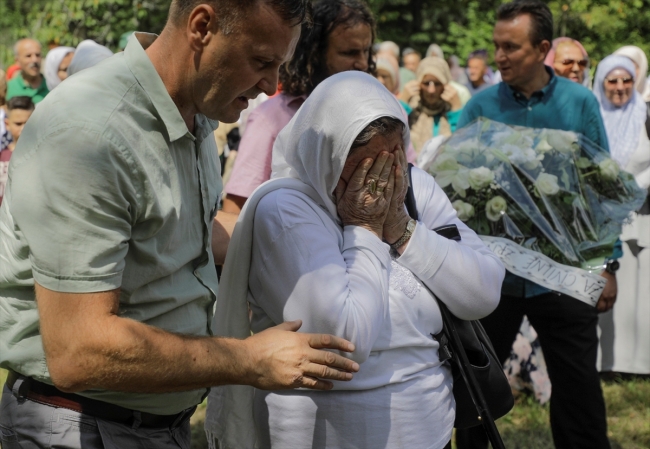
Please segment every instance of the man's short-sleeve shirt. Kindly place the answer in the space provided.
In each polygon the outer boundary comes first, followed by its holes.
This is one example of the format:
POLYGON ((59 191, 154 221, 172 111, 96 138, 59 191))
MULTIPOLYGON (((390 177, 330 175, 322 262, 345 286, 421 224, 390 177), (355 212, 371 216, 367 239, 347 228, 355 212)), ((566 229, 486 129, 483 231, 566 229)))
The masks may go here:
POLYGON ((43 77, 40 86, 34 88, 27 84, 24 80, 20 72, 7 82, 7 94, 6 99, 7 101, 16 96, 29 96, 35 104, 41 102, 49 92, 44 75, 43 77))
MULTIPOLYGON (((219 163, 213 133, 218 124, 201 115, 195 116, 195 131, 191 134, 140 42, 153 41, 153 35, 133 35, 125 51, 77 74, 58 87, 38 107, 27 124, 12 157, 4 200, 0 213, 0 366, 51 384, 43 352, 34 293, 34 281, 52 291, 82 293, 120 290, 119 315, 172 332, 200 336, 209 335, 209 327, 218 284, 211 247, 212 223, 222 189, 219 163)), ((79 394, 128 408, 158 414, 173 414, 200 402, 206 392, 202 390, 164 394, 130 394, 108 391, 86 391, 79 394)))

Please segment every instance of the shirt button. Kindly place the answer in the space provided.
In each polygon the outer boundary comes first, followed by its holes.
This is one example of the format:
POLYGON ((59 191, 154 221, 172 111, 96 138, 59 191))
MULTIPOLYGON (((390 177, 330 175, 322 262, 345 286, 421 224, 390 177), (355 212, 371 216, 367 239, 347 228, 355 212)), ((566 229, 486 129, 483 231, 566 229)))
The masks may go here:
POLYGON ((529 110, 527 111, 532 111, 532 107, 530 106, 529 105, 527 109, 529 110))

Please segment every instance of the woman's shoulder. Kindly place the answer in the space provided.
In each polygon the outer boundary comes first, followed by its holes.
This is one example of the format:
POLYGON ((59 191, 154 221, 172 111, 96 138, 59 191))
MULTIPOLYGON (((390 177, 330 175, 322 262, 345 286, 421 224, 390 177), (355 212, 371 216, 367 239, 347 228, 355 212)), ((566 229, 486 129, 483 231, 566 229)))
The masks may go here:
POLYGON ((256 225, 259 219, 263 223, 273 223, 284 228, 294 226, 298 224, 307 224, 322 223, 323 219, 326 215, 322 208, 308 195, 300 191, 289 188, 280 188, 267 193, 258 203, 255 214, 256 225))

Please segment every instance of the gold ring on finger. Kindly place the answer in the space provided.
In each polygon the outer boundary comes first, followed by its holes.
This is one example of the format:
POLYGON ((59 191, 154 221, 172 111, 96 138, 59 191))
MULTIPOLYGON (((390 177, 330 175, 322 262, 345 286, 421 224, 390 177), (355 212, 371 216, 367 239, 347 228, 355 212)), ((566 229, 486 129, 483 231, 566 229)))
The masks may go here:
POLYGON ((367 182, 366 187, 369 192, 369 193, 374 194, 377 192, 377 181, 373 179, 371 179, 371 180, 367 182))

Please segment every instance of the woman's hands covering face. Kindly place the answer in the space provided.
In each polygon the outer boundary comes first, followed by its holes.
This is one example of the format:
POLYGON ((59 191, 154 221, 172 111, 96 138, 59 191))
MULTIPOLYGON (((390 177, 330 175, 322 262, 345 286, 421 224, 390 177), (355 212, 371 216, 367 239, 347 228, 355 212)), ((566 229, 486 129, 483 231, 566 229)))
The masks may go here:
POLYGON ((353 225, 362 227, 382 238, 385 223, 394 192, 396 175, 394 165, 395 155, 382 150, 376 159, 367 158, 361 161, 347 184, 343 179, 339 179, 335 192, 338 213, 344 226, 353 225))
POLYGON ((395 165, 395 181, 393 194, 389 206, 387 215, 384 224, 382 234, 383 239, 390 244, 395 243, 403 234, 410 219, 404 203, 408 188, 408 163, 403 148, 400 147, 393 152, 396 158, 395 165))

